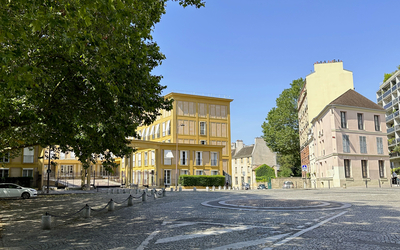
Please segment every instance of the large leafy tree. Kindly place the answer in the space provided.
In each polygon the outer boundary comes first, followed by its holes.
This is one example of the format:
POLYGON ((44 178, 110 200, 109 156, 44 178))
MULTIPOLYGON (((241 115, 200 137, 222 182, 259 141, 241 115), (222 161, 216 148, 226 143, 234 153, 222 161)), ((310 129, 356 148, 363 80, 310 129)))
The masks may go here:
POLYGON ((290 88, 283 90, 279 97, 276 100, 276 107, 272 108, 268 113, 266 120, 262 125, 263 137, 268 147, 272 150, 280 155, 279 161, 282 171, 286 175, 292 174, 298 176, 301 172, 300 166, 299 139, 298 117, 297 110, 297 102, 300 92, 300 91, 304 84, 304 80, 300 78, 291 82, 290 88))
MULTIPOLYGON (((21 148, 34 145, 58 145, 62 151, 73 150, 86 168, 91 161, 95 161, 96 154, 102 154, 106 163, 113 163, 111 152, 117 156, 124 156, 133 150, 127 146, 127 137, 136 135, 136 128, 140 125, 147 125, 153 122, 161 109, 171 109, 171 100, 165 100, 160 94, 165 87, 159 84, 161 77, 150 73, 165 58, 157 44, 152 38, 151 31, 164 13, 167 0, 66 0, 62 1, 50 0, 39 1, 15 0, 0 0, 0 157, 9 152, 13 156, 19 153, 21 148)), ((173 0, 184 6, 192 5, 198 8, 205 5, 202 0, 173 0)))

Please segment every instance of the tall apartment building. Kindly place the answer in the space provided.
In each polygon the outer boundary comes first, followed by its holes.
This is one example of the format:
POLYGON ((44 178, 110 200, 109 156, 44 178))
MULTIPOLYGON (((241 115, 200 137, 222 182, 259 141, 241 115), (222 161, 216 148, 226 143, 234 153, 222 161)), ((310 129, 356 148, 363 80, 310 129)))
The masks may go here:
POLYGON ((139 138, 132 140, 131 144, 136 150, 129 158, 125 158, 121 171, 126 179, 126 184, 167 186, 176 184, 180 175, 224 175, 231 175, 231 152, 229 148, 231 143, 230 130, 230 99, 175 93, 169 93, 164 98, 173 99, 173 109, 169 111, 162 110, 162 115, 150 126, 138 127, 139 138))
POLYGON ((388 148, 390 156, 391 167, 396 168, 400 167, 400 153, 396 152, 393 152, 396 146, 400 147, 400 121, 399 110, 400 106, 399 102, 400 86, 400 70, 393 74, 390 78, 380 85, 379 89, 376 94, 377 98, 377 103, 386 110, 385 120, 386 124, 387 132, 388 144, 388 148))
POLYGON ((305 84, 304 85, 299 96, 297 104, 298 108, 299 128, 300 144, 301 164, 308 166, 308 172, 314 172, 315 170, 313 164, 309 161, 313 156, 313 146, 311 142, 313 137, 311 121, 323 110, 325 106, 349 89, 354 89, 353 80, 353 72, 343 69, 343 62, 334 60, 323 63, 314 63, 314 72, 306 76, 305 84))

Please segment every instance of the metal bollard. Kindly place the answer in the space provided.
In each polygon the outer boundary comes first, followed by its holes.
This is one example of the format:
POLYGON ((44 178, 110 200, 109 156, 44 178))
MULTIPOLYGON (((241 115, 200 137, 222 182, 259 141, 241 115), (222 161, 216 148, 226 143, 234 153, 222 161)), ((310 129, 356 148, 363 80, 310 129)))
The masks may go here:
POLYGON ((231 187, 229 185, 228 190, 231 190, 231 187))
POLYGON ((212 191, 215 191, 215 186, 213 186, 212 189, 212 191))
POLYGON ((142 195, 142 201, 145 202, 147 201, 147 195, 145 191, 144 191, 142 195))
POLYGON ((84 218, 89 218, 90 217, 90 213, 91 209, 90 211, 90 206, 86 204, 85 208, 83 210, 83 214, 84 218))
POLYGON ((207 193, 209 191, 209 187, 207 185, 206 189, 207 193))
POLYGON ((180 193, 182 191, 182 187, 180 185, 179 190, 180 193))
POLYGON ((47 214, 47 211, 45 216, 44 214, 42 217, 42 229, 45 230, 50 230, 51 228, 51 216, 47 214))
POLYGON ((128 198, 128 206, 133 206, 133 196, 130 195, 128 198))
POLYGON ((220 185, 218 189, 221 190, 221 186, 220 185))
POLYGON ((108 211, 114 211, 115 207, 115 204, 113 200, 111 199, 108 206, 108 211))
POLYGON ((162 190, 163 191, 163 195, 161 196, 166 197, 166 191, 164 187, 162 190))
POLYGON ((224 186, 224 190, 226 190, 226 186, 224 186))
POLYGON ((171 188, 170 191, 173 192, 173 188, 171 188))
POLYGON ((193 191, 196 191, 196 187, 193 187, 193 191))

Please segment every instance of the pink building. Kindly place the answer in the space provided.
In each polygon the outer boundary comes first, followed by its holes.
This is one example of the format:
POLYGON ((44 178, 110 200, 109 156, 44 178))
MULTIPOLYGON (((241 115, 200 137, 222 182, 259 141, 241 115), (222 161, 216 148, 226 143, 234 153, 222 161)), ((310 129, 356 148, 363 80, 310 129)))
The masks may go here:
POLYGON ((355 91, 350 89, 327 105, 312 121, 313 135, 313 141, 311 145, 314 158, 312 162, 310 162, 311 168, 312 187, 316 186, 317 188, 326 187, 361 186, 388 186, 390 178, 390 164, 389 159, 385 118, 385 110, 381 107, 355 91))

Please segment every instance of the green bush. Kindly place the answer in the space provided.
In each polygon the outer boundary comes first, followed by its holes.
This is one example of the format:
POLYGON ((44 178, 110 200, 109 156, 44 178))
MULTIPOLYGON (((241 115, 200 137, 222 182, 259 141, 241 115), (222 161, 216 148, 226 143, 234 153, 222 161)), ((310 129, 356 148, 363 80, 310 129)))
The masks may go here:
POLYGON ((256 175, 256 179, 258 182, 260 178, 260 181, 268 181, 268 178, 275 178, 275 173, 274 169, 265 164, 262 165, 255 169, 256 175))
POLYGON ((179 177, 179 183, 183 186, 221 186, 225 185, 225 176, 221 175, 214 175, 210 176, 204 175, 182 175, 180 176, 179 177))
POLYGON ((399 175, 400 175, 400 167, 396 168, 395 168, 391 170, 392 174, 394 172, 399 175))

